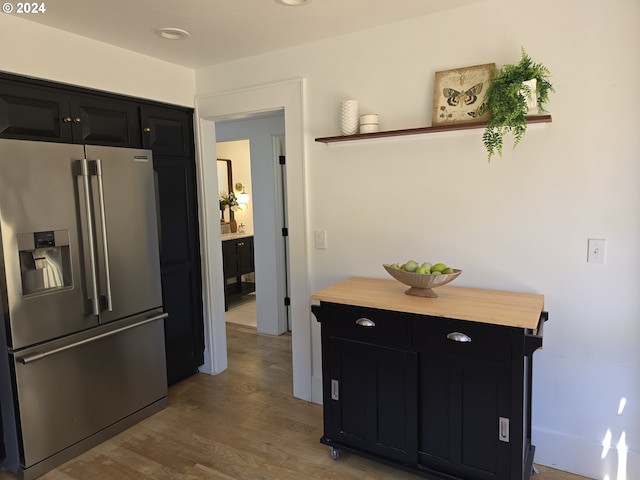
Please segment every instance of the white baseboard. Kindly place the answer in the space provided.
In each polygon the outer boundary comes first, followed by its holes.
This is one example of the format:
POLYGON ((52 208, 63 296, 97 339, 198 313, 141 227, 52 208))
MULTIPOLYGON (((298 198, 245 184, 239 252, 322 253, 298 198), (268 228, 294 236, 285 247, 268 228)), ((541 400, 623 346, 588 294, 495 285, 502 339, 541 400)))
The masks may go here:
POLYGON ((620 434, 611 440, 611 445, 604 458, 602 458, 604 449, 602 443, 594 443, 582 438, 573 437, 557 432, 532 428, 532 443, 536 448, 534 462, 541 465, 599 480, 631 480, 640 479, 640 452, 630 450, 625 453, 616 447, 620 439, 620 434))

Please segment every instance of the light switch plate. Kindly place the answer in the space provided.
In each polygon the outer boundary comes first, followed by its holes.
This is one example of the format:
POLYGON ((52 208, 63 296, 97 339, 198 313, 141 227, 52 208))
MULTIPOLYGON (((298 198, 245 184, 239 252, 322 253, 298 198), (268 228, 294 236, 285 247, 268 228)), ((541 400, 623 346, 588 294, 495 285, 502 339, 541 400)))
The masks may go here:
POLYGON ((605 254, 606 240, 602 239, 588 239, 588 246, 587 263, 594 263, 605 264, 605 254))
POLYGON ((315 245, 316 249, 326 249, 327 247, 326 231, 324 230, 316 230, 315 233, 315 245))

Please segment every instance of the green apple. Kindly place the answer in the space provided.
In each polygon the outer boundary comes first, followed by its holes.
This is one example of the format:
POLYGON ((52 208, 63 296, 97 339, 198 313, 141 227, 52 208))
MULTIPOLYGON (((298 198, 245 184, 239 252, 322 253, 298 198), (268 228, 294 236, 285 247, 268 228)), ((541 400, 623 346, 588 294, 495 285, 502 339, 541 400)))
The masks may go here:
POLYGON ((420 274, 430 274, 430 273, 429 269, 428 269, 423 266, 419 266, 415 271, 415 273, 420 274))
POLYGON ((454 270, 452 268, 448 267, 443 270, 442 271, 443 274, 453 274, 454 272, 454 270))
POLYGON ((435 263, 437 264, 433 265, 431 269, 432 273, 435 271, 440 272, 447 268, 447 265, 443 263, 435 263))
POLYGON ((405 265, 405 270, 409 272, 415 272, 416 270, 419 266, 417 262, 413 260, 409 260, 405 265))
POLYGON ((399 268, 400 270, 400 266, 396 263, 394 263, 390 265, 390 268, 398 270, 399 268))
POLYGON ((428 262, 425 262, 420 266, 423 267, 430 272, 431 269, 433 265, 432 264, 428 262))

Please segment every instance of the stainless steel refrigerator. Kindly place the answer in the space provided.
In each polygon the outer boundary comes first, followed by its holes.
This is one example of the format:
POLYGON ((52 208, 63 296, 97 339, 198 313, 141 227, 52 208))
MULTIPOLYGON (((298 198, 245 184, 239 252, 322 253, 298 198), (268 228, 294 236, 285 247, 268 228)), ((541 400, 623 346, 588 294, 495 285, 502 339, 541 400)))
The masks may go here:
POLYGON ((0 139, 0 310, 5 328, 0 328, 0 398, 5 456, 0 465, 26 479, 37 476, 166 406, 167 390, 162 303, 155 190, 151 151, 145 150, 0 139))

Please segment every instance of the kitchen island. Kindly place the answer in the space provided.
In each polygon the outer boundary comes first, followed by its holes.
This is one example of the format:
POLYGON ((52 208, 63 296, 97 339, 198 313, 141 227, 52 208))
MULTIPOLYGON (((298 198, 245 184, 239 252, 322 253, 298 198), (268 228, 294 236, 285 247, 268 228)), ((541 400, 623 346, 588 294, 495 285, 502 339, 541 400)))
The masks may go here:
POLYGON ((437 287, 438 298, 425 298, 405 295, 406 286, 394 280, 353 277, 313 294, 312 299, 321 302, 311 308, 321 325, 324 417, 324 434, 320 442, 330 446, 332 456, 337 460, 340 450, 347 450, 435 480, 527 480, 531 478, 535 448, 531 444, 531 385, 533 352, 542 346, 543 328, 546 317, 543 295, 447 286, 437 287))

